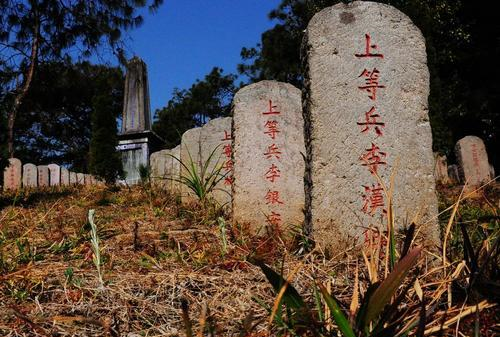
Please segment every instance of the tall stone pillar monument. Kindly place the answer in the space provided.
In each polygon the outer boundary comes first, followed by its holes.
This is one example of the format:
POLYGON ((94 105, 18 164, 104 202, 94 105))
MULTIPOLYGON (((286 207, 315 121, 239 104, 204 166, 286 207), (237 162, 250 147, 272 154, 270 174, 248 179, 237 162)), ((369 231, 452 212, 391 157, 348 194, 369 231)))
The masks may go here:
POLYGON ((150 153, 157 151, 161 147, 162 141, 151 129, 150 104, 147 71, 146 64, 138 57, 134 57, 128 63, 125 83, 123 116, 122 121, 121 131, 119 135, 119 143, 117 150, 121 152, 126 184, 137 184, 140 180, 140 176, 139 169, 141 165, 148 166, 150 153))

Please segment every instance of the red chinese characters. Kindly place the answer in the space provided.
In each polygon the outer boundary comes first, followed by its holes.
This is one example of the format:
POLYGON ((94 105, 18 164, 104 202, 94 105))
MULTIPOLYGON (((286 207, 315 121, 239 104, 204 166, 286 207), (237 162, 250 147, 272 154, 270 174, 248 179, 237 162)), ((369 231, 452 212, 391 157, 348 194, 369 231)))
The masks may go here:
POLYGON ((264 179, 267 181, 268 189, 267 193, 263 196, 265 204, 268 206, 269 212, 266 216, 266 221, 270 226, 279 227, 282 223, 282 217, 279 209, 285 202, 281 197, 280 192, 275 183, 281 178, 282 173, 279 167, 280 162, 279 161, 283 153, 283 151, 278 144, 280 144, 279 139, 280 131, 280 118, 281 112, 276 104, 273 104, 272 100, 269 100, 268 109, 261 114, 265 116, 269 117, 263 121, 263 134, 269 139, 269 143, 266 146, 263 155, 266 160, 269 164, 263 173, 264 179))
MULTIPOLYGON (((370 101, 370 104, 358 120, 356 124, 360 126, 360 132, 366 136, 372 135, 377 138, 383 136, 383 130, 386 125, 383 119, 383 115, 379 110, 377 106, 378 93, 387 87, 380 81, 382 75, 380 71, 376 66, 372 68, 364 68, 358 77, 364 81, 362 84, 358 85, 358 89, 368 93, 367 97, 370 101)), ((378 211, 385 215, 384 191, 382 186, 378 181, 374 183, 363 185, 362 204, 361 211, 373 217, 378 211)), ((372 139, 370 148, 366 149, 359 157, 362 166, 367 168, 372 175, 378 177, 380 167, 387 165, 386 159, 387 153, 381 149, 372 139)), ((368 58, 383 59, 384 55, 380 51, 378 45, 372 43, 371 36, 367 33, 365 36, 364 52, 353 54, 358 58, 368 58)))

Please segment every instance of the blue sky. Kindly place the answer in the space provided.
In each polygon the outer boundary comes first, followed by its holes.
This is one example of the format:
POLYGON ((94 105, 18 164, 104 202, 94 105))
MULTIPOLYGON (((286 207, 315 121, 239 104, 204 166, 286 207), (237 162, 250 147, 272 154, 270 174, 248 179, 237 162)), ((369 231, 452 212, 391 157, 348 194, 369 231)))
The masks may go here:
POLYGON ((130 37, 127 41, 128 50, 131 55, 139 56, 146 62, 148 69, 152 113, 158 108, 165 106, 172 94, 174 88, 188 88, 197 79, 201 79, 215 66, 223 67, 225 73, 236 72, 236 65, 241 62, 240 53, 242 46, 251 47, 260 42, 260 34, 276 24, 268 19, 267 14, 279 4, 281 0, 166 0, 155 15, 145 12, 143 25, 129 33, 130 37))

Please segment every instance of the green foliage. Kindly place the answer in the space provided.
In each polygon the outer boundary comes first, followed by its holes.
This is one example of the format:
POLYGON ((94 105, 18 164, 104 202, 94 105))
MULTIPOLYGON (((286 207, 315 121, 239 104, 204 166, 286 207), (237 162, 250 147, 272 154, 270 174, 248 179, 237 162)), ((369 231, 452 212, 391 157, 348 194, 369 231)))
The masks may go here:
MULTIPOLYGON (((399 311, 398 307, 404 297, 405 288, 390 306, 389 303, 403 283, 411 268, 417 264, 422 249, 418 247, 411 250, 397 263, 384 281, 371 285, 365 294, 360 307, 354 316, 352 322, 332 294, 331 295, 323 285, 318 284, 323 299, 330 310, 333 319, 344 337, 369 336, 392 336, 402 328, 401 319, 406 311, 399 311)), ((319 297, 316 293, 317 318, 312 315, 313 311, 294 287, 286 282, 281 275, 277 273, 262 262, 254 261, 261 269, 277 294, 286 286, 279 304, 279 310, 276 310, 274 322, 292 332, 293 335, 300 335, 306 331, 318 336, 338 336, 336 331, 328 332, 319 322, 323 321, 324 315, 322 311, 319 297), (280 308, 283 303, 286 307, 287 317, 283 316, 280 308)))
POLYGON ((176 89, 173 94, 175 96, 168 102, 167 106, 155 112, 155 121, 153 125, 153 130, 166 141, 168 147, 174 147, 179 144, 182 133, 191 128, 205 124, 208 120, 218 117, 229 116, 231 109, 231 101, 236 89, 234 85, 235 76, 231 74, 223 75, 223 70, 219 68, 215 67, 205 77, 202 81, 198 80, 187 90, 180 90, 176 89))
MULTIPOLYGON (((477 135, 485 141, 491 161, 497 168, 500 164, 500 152, 494 151, 500 147, 500 113, 497 107, 500 105, 500 87, 495 83, 500 74, 500 70, 496 65, 500 52, 497 41, 500 37, 500 26, 493 11, 487 6, 479 6, 473 2, 461 0, 383 0, 379 2, 392 5, 408 15, 421 30, 426 40, 428 63, 431 76, 429 104, 429 115, 433 133, 433 142, 434 150, 447 154, 450 159, 454 157, 453 148, 456 141, 466 135, 477 135)), ((303 76, 300 65, 300 47, 307 24, 314 14, 324 8, 342 2, 338 0, 282 0, 281 4, 269 14, 269 18, 278 21, 276 25, 262 34, 260 44, 253 48, 243 48, 241 52, 243 63, 238 66, 239 73, 248 77, 251 83, 265 79, 289 82, 299 87, 302 86, 303 76)))
POLYGON ((120 153, 115 150, 118 144, 116 115, 118 115, 120 106, 113 103, 113 99, 108 94, 103 94, 93 98, 92 127, 92 137, 90 143, 89 169, 91 173, 104 180, 109 184, 114 183, 116 179, 123 176, 123 168, 120 153))
MULTIPOLYGON (((100 109, 106 109, 98 113, 101 119, 106 118, 106 114, 111 115, 114 119, 120 116, 123 103, 123 85, 124 77, 122 71, 118 68, 99 65, 93 65, 87 62, 72 64, 57 62, 42 64, 36 74, 32 86, 21 107, 15 124, 16 132, 16 156, 24 162, 45 163, 54 162, 60 164, 65 164, 75 170, 86 172, 88 168, 89 146, 92 133, 92 120, 95 109, 96 100, 101 100, 100 109)), ((116 123, 110 120, 109 124, 116 123)), ((116 133, 113 129, 112 134, 116 133)))
POLYGON ((174 156, 171 157, 180 162, 181 168, 181 174, 179 179, 175 178, 171 178, 185 185, 190 190, 191 190, 204 206, 209 200, 209 195, 215 190, 218 183, 225 178, 225 174, 222 174, 223 165, 220 161, 220 157, 216 159, 216 154, 219 147, 216 147, 210 154, 204 163, 197 163, 192 157, 188 149, 188 156, 189 158, 188 162, 182 161, 178 158, 174 156))

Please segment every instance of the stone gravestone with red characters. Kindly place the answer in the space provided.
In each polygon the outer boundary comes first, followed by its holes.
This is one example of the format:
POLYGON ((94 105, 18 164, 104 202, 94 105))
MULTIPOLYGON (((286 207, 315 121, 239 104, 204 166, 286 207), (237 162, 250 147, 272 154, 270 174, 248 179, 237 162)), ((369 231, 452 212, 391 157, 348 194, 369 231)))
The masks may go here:
POLYGON ((37 166, 38 176, 38 187, 45 187, 50 185, 50 178, 49 169, 47 165, 39 165, 37 166))
POLYGON ((21 187, 22 179, 22 164, 20 160, 16 158, 9 158, 9 164, 4 170, 3 183, 4 181, 4 190, 16 190, 21 187))
POLYGON ((232 209, 234 223, 249 224, 254 232, 262 234, 269 229, 285 229, 291 226, 302 226, 304 221, 304 184, 303 179, 305 162, 302 155, 305 151, 304 142, 301 91, 290 84, 274 81, 261 81, 238 90, 233 100, 233 196, 232 209))
POLYGON ((433 243, 438 239, 437 213, 431 131, 428 114, 429 75, 424 37, 407 16, 393 7, 379 3, 355 1, 326 8, 315 15, 309 23, 304 38, 302 55, 305 59, 305 99, 304 114, 307 155, 306 182, 306 227, 321 246, 338 251, 355 242, 362 244, 371 225, 386 228, 389 201, 385 191, 389 190, 391 172, 394 176, 393 206, 397 231, 414 219, 424 227, 421 232, 427 236, 427 242, 433 243))
POLYGON ((59 165, 55 164, 49 164, 48 167, 50 174, 50 186, 59 186, 61 183, 61 168, 59 165))
POLYGON ((200 157, 202 165, 208 162, 207 169, 208 172, 219 173, 214 177, 218 182, 215 186, 212 195, 215 201, 220 205, 230 207, 231 203, 232 167, 233 169, 231 129, 232 118, 230 117, 212 119, 201 128, 200 139, 200 157))
POLYGON ((458 169, 461 182, 465 184, 467 181, 467 186, 466 190, 469 191, 476 189, 491 179, 490 166, 488 161, 488 157, 484 143, 479 137, 473 136, 466 136, 458 141, 455 147, 455 151, 458 163, 458 169))
POLYGON ((38 185, 38 176, 37 169, 36 165, 35 165, 31 163, 28 163, 23 165, 23 176, 22 174, 23 187, 28 188, 36 188, 38 185))

